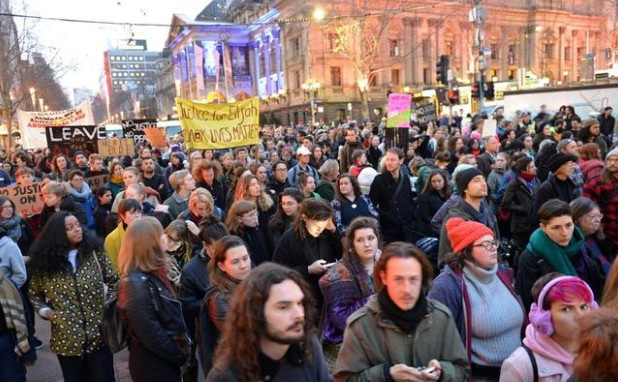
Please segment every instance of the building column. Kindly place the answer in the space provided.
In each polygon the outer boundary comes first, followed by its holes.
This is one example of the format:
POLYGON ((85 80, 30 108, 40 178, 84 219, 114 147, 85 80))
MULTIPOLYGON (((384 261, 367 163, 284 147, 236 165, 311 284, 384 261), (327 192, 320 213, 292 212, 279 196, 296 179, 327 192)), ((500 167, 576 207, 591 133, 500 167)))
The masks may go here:
POLYGON ((275 50, 276 68, 278 91, 285 88, 285 84, 283 76, 282 68, 281 53, 281 48, 280 31, 280 29, 273 30, 273 39, 272 48, 275 50))
POLYGON ((500 30, 501 35, 500 40, 501 38, 501 44, 499 47, 500 74, 498 77, 498 81, 506 80, 508 75, 508 48, 510 43, 509 38, 510 27, 502 26, 500 30))
POLYGON ((262 53, 264 56, 265 67, 265 71, 264 75, 266 78, 265 95, 270 96, 272 92, 271 79, 270 58, 272 53, 271 50, 271 43, 272 39, 271 39, 270 35, 262 35, 262 53))
POLYGON ((403 63, 403 78, 402 76, 404 86, 409 86, 413 83, 414 79, 413 70, 414 61, 416 61, 414 56, 416 52, 414 49, 413 42, 414 37, 412 34, 412 22, 411 18, 407 17, 402 20, 403 28, 403 40, 401 54, 406 57, 403 63))
POLYGON ((579 47, 578 34, 577 30, 573 29, 571 32, 572 36, 571 53, 571 71, 570 76, 572 81, 578 81, 578 73, 580 61, 580 58, 577 53, 579 47))
POLYGON ((259 85, 260 75, 260 53, 261 43, 258 39, 252 43, 252 47, 254 52, 254 64, 253 66, 255 74, 253 80, 255 91, 255 96, 261 97, 259 85))

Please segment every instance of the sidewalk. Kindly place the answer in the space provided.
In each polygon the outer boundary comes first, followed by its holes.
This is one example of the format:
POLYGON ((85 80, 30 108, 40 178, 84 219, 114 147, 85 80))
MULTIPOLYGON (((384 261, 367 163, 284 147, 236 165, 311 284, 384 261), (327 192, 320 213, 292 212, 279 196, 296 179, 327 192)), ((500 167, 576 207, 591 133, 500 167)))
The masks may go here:
MULTIPOLYGON (((50 328, 49 322, 43 320, 37 316, 36 319, 37 337, 45 344, 42 349, 37 351, 37 361, 34 365, 27 368, 27 381, 36 382, 63 382, 62 373, 56 355, 49 350, 50 328)), ((114 355, 114 364, 116 379, 117 382, 131 382, 128 367, 128 360, 129 354, 127 348, 121 352, 114 355)))

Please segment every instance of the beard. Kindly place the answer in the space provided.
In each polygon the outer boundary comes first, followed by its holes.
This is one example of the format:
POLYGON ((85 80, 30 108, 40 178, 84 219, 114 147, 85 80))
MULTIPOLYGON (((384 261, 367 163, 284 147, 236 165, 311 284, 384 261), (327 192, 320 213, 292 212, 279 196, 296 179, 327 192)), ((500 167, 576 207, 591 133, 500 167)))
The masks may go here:
POLYGON ((298 321, 284 330, 285 331, 275 330, 273 331, 271 327, 267 327, 265 333, 265 337, 269 340, 278 344, 285 345, 291 345, 300 342, 304 340, 305 332, 304 328, 305 324, 304 320, 298 321), (291 330, 297 327, 300 324, 303 328, 303 332, 296 336, 288 335, 284 334, 289 330, 291 330))

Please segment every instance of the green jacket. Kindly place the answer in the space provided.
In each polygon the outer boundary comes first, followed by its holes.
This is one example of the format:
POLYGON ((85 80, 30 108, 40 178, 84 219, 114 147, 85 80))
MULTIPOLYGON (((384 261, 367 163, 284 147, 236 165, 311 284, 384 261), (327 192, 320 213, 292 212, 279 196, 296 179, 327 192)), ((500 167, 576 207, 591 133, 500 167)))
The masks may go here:
POLYGON ((104 345, 99 328, 104 302, 104 283, 108 286, 107 295, 108 300, 116 296, 119 278, 106 255, 103 251, 87 253, 78 253, 76 261, 76 273, 74 274, 68 269, 71 267, 67 259, 67 270, 51 276, 34 275, 30 281, 29 294, 30 299, 35 309, 41 313, 41 309, 47 308, 55 311, 51 324, 51 331, 50 350, 58 355, 67 356, 81 356, 91 353, 104 345))
POLYGON ((364 306, 348 318, 342 346, 338 357, 334 375, 336 381, 364 381, 378 382, 387 380, 385 375, 390 367, 400 363, 415 367, 426 366, 430 360, 437 359, 442 367, 441 382, 466 381, 469 371, 466 351, 448 308, 434 300, 428 299, 429 312, 421 322, 413 334, 406 335, 388 318, 382 312, 377 299, 377 295, 373 295, 364 306))

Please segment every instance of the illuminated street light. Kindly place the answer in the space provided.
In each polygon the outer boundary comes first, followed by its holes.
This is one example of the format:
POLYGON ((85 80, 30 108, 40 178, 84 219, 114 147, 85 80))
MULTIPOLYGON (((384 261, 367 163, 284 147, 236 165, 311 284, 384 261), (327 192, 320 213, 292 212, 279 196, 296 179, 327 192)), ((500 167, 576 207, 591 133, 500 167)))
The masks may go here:
POLYGON ((305 91, 309 93, 310 99, 311 118, 311 122, 312 126, 315 126, 314 100, 315 91, 316 93, 320 88, 321 86, 319 82, 311 79, 310 79, 306 81, 308 82, 303 83, 301 87, 305 91))
POLYGON ((320 22, 324 20, 326 16, 326 12, 320 7, 316 7, 313 12, 312 16, 315 22, 320 22))

